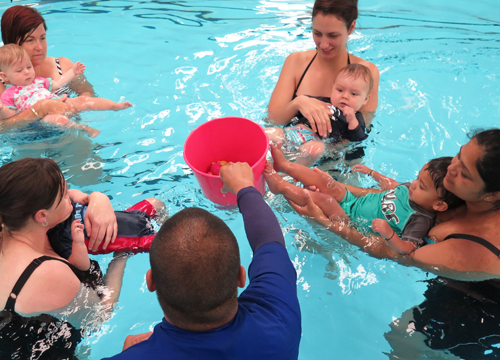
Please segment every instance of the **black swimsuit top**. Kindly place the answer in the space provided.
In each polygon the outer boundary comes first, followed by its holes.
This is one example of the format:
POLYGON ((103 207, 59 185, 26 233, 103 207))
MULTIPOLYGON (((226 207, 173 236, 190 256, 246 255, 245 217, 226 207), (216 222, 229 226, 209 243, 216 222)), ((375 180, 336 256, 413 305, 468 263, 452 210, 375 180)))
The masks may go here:
MULTIPOLYGON (((317 52, 312 59, 304 71, 294 91, 293 95, 292 100, 296 98, 297 96, 296 94, 299 87, 303 79, 310 67, 313 62, 317 56, 318 52, 317 52)), ((348 52, 348 60, 347 64, 349 65, 351 64, 350 60, 350 56, 348 52)), ((329 102, 329 97, 328 100, 327 102, 329 102)))
POLYGON ((102 276, 98 263, 92 260, 90 269, 86 271, 79 270, 71 264, 61 259, 48 256, 42 256, 33 260, 23 272, 14 286, 6 303, 4 310, 0 311, 0 359, 12 359, 14 355, 21 359, 31 358, 56 360, 69 359, 77 360, 75 349, 82 339, 82 332, 66 321, 62 321, 52 315, 42 314, 31 317, 22 316, 15 311, 15 303, 20 292, 31 275, 44 261, 51 260, 61 261, 68 265, 83 285, 96 289, 102 282, 102 276))
POLYGON ((451 238, 463 239, 475 242, 485 247, 498 257, 500 257, 500 249, 499 249, 488 241, 480 237, 474 236, 475 235, 461 234, 456 233, 458 234, 452 234, 447 236, 444 240, 447 240, 451 238))

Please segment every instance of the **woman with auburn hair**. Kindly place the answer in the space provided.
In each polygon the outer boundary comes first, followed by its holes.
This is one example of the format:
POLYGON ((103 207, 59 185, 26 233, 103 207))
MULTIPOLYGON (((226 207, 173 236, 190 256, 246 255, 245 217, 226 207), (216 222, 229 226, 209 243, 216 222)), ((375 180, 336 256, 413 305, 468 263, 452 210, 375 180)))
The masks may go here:
MULTIPOLYGON (((16 5, 6 10, 2 16, 1 21, 1 28, 2 38, 4 45, 13 43, 21 46, 28 52, 32 64, 35 70, 36 76, 57 80, 61 78, 64 73, 70 70, 74 66, 73 62, 66 58, 62 57, 57 58, 51 57, 47 57, 47 37, 46 33, 47 27, 44 19, 40 13, 35 9, 31 7, 22 5, 16 5)), ((6 124, 15 123, 24 120, 36 120, 49 114, 53 114, 71 112, 71 107, 58 100, 45 100, 38 103, 31 109, 26 110, 15 116, 1 122, 6 124)), ((80 75, 67 85, 63 86, 56 91, 56 95, 68 95, 72 93, 88 96, 95 96, 92 85, 86 79, 84 75, 80 75)), ((0 83, 0 94, 4 91, 7 84, 0 83)))
POLYGON ((327 137, 331 130, 330 117, 332 113, 329 109, 330 96, 335 79, 340 70, 349 64, 362 64, 370 70, 374 78, 373 87, 369 94, 369 101, 360 109, 366 119, 366 126, 369 127, 378 103, 379 73, 378 68, 373 64, 349 53, 347 49, 348 36, 354 31, 358 14, 357 0, 316 0, 312 12, 312 31, 316 49, 290 54, 284 64, 278 81, 272 94, 268 108, 268 118, 278 125, 287 125, 300 112, 309 122, 313 131, 317 132, 321 137, 327 137))

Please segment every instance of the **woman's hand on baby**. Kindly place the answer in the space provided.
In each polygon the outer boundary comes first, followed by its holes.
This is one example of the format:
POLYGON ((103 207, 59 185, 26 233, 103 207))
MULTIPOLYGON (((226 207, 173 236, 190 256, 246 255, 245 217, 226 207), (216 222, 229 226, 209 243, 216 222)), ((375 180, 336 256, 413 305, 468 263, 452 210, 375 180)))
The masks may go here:
POLYGON ((221 168, 219 174, 224 184, 223 191, 228 191, 234 194, 236 194, 243 188, 251 186, 254 186, 254 177, 253 172, 251 168, 248 163, 244 162, 232 163, 231 162, 221 168))
POLYGON ((330 117, 332 113, 329 108, 329 104, 327 104, 320 100, 303 95, 296 97, 298 104, 298 109, 306 119, 307 118, 310 124, 313 131, 318 133, 320 136, 325 137, 332 132, 331 126, 330 117))
POLYGON ((114 210, 107 196, 99 192, 94 192, 89 197, 89 204, 84 216, 86 230, 89 237, 89 250, 97 251, 103 240, 104 242, 102 248, 106 249, 109 243, 115 241, 118 229, 114 210))
POLYGON ((79 61, 73 65, 73 70, 75 74, 76 75, 80 75, 84 73, 86 66, 84 64, 79 61))
POLYGON ((386 220, 382 219, 376 219, 372 220, 372 228, 373 232, 378 233, 385 239, 389 239, 394 233, 394 231, 390 226, 386 220))
POLYGON ((362 173, 364 174, 371 175, 371 174, 373 170, 364 165, 360 164, 356 164, 350 169, 356 172, 362 173))
POLYGON ((75 219, 77 220, 74 220, 71 226, 71 235, 74 243, 79 245, 84 244, 84 234, 83 229, 84 231, 84 225, 82 224, 80 219, 75 219))
POLYGON ((306 200, 306 206, 301 206, 292 201, 288 199, 287 200, 294 210, 300 215, 308 217, 323 225, 327 225, 325 224, 331 221, 328 218, 317 204, 315 203, 307 190, 303 190, 304 192, 304 196, 306 200))

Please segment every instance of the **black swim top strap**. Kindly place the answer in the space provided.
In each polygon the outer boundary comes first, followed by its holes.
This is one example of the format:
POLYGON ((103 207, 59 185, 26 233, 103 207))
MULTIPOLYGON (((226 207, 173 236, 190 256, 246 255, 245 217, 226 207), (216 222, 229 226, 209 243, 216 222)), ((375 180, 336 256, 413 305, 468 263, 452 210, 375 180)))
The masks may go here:
POLYGON ((348 56, 348 60, 347 64, 350 65, 351 64, 349 52, 348 54, 347 52, 348 56))
POLYGON ((446 240, 452 238, 463 239, 475 242, 485 247, 498 257, 500 257, 500 249, 499 249, 488 241, 480 237, 474 236, 475 235, 461 234, 452 234, 447 236, 444 240, 446 240))
POLYGON ((292 99, 296 98, 297 96, 296 94, 299 87, 304 77, 311 65, 315 59, 318 53, 317 51, 316 53, 304 71, 294 91, 293 97, 292 99))
POLYGON ((55 58, 56 67, 57 67, 59 75, 63 75, 62 69, 60 65, 60 63, 58 58, 55 58))
POLYGON ((5 306, 5 310, 14 311, 16 300, 19 294, 26 282, 32 274, 44 261, 49 260, 57 260, 62 262, 66 264, 71 267, 71 264, 61 259, 56 258, 48 256, 41 256, 41 257, 34 259, 27 267, 21 275, 16 283, 13 288, 5 306))

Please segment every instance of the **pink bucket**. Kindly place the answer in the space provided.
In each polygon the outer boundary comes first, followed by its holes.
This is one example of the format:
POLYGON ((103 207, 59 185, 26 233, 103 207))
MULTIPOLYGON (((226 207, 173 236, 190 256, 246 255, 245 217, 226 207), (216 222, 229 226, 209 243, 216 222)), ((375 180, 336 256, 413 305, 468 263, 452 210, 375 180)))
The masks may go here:
POLYGON ((221 190, 223 183, 219 176, 209 174, 212 163, 219 161, 236 162, 247 162, 252 168, 255 180, 254 186, 264 195, 265 185, 263 174, 266 162, 266 156, 268 149, 268 139, 262 127, 253 121, 239 117, 226 117, 211 120, 201 125, 191 132, 185 141, 183 154, 185 162, 192 169, 205 197, 214 202, 221 205, 233 205, 237 203, 235 194, 227 193, 223 194, 221 190))

